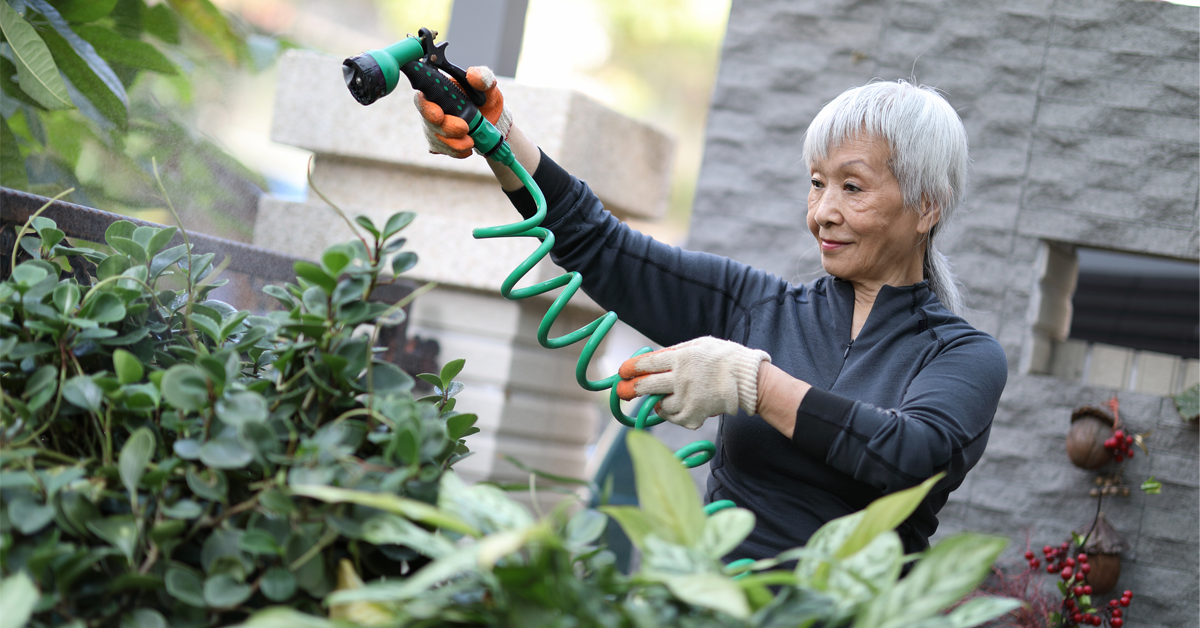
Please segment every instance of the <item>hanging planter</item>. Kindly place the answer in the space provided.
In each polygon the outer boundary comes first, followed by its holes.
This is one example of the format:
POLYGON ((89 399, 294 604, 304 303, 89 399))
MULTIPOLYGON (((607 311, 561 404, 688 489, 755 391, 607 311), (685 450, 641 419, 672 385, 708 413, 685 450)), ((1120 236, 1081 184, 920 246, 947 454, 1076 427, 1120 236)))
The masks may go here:
POLYGON ((1105 441, 1112 437, 1115 421, 1112 415, 1097 407, 1083 406, 1074 411, 1071 418, 1071 426, 1067 436, 1066 449, 1073 464, 1085 470, 1095 470, 1109 463, 1112 458, 1112 453, 1105 445, 1105 441))
POLYGON ((1128 544, 1107 521, 1104 512, 1099 512, 1094 523, 1079 530, 1078 534, 1082 537, 1086 536, 1087 540, 1083 548, 1088 557, 1089 572, 1085 575, 1085 582, 1092 587, 1093 594, 1098 595, 1106 594, 1115 588, 1120 576, 1121 566, 1120 553, 1128 549, 1128 544))

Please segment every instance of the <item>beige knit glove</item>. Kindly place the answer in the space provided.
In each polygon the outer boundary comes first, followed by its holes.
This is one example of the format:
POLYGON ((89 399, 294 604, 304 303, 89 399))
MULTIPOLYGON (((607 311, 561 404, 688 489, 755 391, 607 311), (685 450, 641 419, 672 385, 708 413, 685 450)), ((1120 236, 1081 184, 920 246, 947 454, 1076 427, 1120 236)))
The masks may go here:
POLYGON ((737 343, 712 337, 703 337, 629 359, 618 369, 622 381, 617 384, 617 396, 627 400, 643 395, 662 394, 667 395, 659 404, 658 412, 664 419, 693 430, 699 428, 708 417, 724 413, 733 415, 740 408, 752 415, 756 414, 758 373, 763 362, 771 362, 771 357, 764 351, 747 348, 737 343))
MULTIPOLYGON (((475 142, 469 135, 467 122, 455 116, 445 114, 440 106, 427 100, 421 92, 415 91, 414 102, 422 116, 424 124, 424 131, 430 153, 444 154, 460 159, 470 156, 475 142)), ((491 69, 485 66, 474 66, 467 69, 467 82, 477 90, 485 94, 486 102, 479 109, 483 116, 497 128, 503 138, 507 138, 512 122, 512 113, 505 105, 503 96, 497 85, 496 79, 491 69)), ((445 80, 457 84, 452 78, 444 75, 445 80)))

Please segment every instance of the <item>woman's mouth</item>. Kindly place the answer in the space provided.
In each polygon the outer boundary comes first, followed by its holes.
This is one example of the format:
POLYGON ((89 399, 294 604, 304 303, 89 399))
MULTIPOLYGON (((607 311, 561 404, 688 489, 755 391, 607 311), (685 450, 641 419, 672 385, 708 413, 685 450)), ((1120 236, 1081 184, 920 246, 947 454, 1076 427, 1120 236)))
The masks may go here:
POLYGON ((832 251, 842 248, 849 245, 849 242, 844 242, 822 238, 821 237, 820 242, 821 250, 825 252, 832 251))

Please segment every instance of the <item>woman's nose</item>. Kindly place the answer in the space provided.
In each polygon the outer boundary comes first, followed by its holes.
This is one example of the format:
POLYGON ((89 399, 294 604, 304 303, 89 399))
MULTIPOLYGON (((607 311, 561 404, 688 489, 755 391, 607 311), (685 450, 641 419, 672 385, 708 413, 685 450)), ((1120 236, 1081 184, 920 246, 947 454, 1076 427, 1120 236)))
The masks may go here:
POLYGON ((814 219, 819 225, 840 224, 842 217, 836 192, 836 190, 825 190, 816 200, 816 206, 814 209, 814 219))

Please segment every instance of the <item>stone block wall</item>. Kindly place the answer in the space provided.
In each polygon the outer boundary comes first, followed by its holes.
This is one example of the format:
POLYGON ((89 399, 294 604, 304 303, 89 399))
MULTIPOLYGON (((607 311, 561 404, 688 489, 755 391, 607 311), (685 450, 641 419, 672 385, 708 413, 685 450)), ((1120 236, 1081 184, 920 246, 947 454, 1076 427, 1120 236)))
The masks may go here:
POLYGON ((688 247, 730 256, 799 283, 820 276, 819 258, 804 222, 808 172, 800 160, 804 130, 820 108, 843 90, 877 79, 911 78, 939 89, 964 119, 971 147, 971 181, 963 209, 941 242, 968 294, 968 320, 999 339, 1009 358, 1010 374, 984 458, 942 511, 940 535, 966 529, 1003 534, 1013 539, 1005 558, 1015 566, 1028 541, 1035 547, 1066 540, 1068 532, 1090 522, 1096 502, 1087 496, 1094 474, 1070 466, 1064 447, 1071 409, 1119 396, 1122 419, 1136 432, 1149 432, 1150 457, 1140 455, 1125 466, 1125 480, 1135 486, 1132 497, 1110 499, 1104 508, 1110 521, 1130 542, 1119 587, 1137 591, 1127 624, 1150 628, 1199 626, 1200 485, 1197 426, 1181 423, 1163 386, 1129 380, 1133 363, 1171 370, 1179 385, 1192 385, 1199 376, 1193 363, 1162 363, 1156 356, 1117 352, 1108 360, 1105 346, 1081 347, 1061 341, 1063 312, 1048 301, 1072 289, 1075 245, 1196 261, 1200 253, 1200 115, 1200 9, 1163 3, 1123 0, 746 0, 733 4, 711 113, 688 247), (1144 496, 1135 485, 1152 474, 1163 483, 1162 495, 1144 496), (1090 350, 1088 378, 1070 353, 1090 350), (1059 254, 1059 275, 1045 275, 1050 253, 1059 254), (1125 379, 1100 377, 1112 368, 1122 369, 1125 379))

